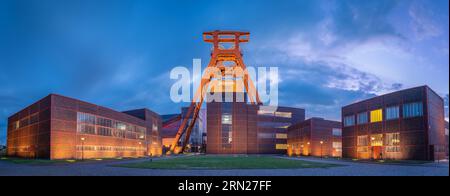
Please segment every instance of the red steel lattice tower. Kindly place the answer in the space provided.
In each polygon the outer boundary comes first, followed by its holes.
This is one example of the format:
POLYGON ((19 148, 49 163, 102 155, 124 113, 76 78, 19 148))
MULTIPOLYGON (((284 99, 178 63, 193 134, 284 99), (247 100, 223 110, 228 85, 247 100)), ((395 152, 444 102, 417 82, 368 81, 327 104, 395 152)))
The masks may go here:
POLYGON ((186 147, 192 130, 198 117, 199 113, 207 92, 207 88, 211 86, 213 78, 221 77, 229 73, 229 70, 233 70, 231 76, 236 78, 240 76, 242 77, 243 84, 250 100, 251 104, 256 104, 260 105, 263 103, 260 100, 259 95, 247 71, 243 60, 243 56, 240 49, 240 43, 245 43, 249 42, 249 32, 227 31, 214 31, 203 33, 203 38, 205 42, 213 44, 213 48, 210 61, 201 78, 200 85, 195 93, 189 108, 186 114, 182 119, 182 122, 178 130, 175 138, 168 153, 182 153, 186 147), (177 147, 183 134, 185 134, 185 137, 181 147, 177 147), (191 121, 188 120, 192 117, 191 121))

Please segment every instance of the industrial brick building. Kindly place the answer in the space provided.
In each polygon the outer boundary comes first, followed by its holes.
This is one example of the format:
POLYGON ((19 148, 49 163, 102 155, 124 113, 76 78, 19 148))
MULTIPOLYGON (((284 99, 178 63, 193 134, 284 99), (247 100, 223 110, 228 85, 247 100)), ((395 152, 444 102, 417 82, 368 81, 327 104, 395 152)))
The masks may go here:
POLYGON ((337 121, 326 120, 322 118, 310 118, 310 119, 300 122, 289 127, 288 130, 287 142, 288 148, 287 152, 289 156, 308 156, 329 157, 327 156, 336 157, 342 157, 342 136, 341 123, 337 121))
MULTIPOLYGON (((249 104, 246 102, 231 101, 233 102, 217 102, 213 101, 207 104, 207 153, 214 154, 285 154, 287 149, 287 129, 290 125, 305 120, 305 109, 283 107, 277 107, 276 110, 267 110, 262 106, 249 104)), ((237 97, 236 92, 233 97, 237 97)))
POLYGON ((449 152, 449 122, 445 121, 445 132, 446 148, 446 154, 448 160, 449 152))
POLYGON ((445 158, 445 140, 444 107, 443 99, 427 86, 420 86, 383 95, 342 107, 343 143, 343 157, 361 159, 399 159, 422 160, 433 160, 445 158))
POLYGON ((147 109, 143 109, 124 112, 118 112, 110 109, 74 99, 54 94, 51 94, 46 97, 20 111, 8 118, 7 145, 7 155, 31 158, 64 159, 101 158, 122 157, 138 157, 148 155, 161 155, 161 139, 159 133, 161 126, 161 119, 157 114, 147 109))

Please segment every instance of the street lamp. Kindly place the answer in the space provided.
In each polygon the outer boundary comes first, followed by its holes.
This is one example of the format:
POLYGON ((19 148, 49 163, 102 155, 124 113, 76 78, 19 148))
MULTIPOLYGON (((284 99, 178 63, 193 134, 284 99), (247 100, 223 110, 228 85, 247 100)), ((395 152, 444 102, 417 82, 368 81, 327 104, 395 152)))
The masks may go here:
POLYGON ((375 139, 375 137, 371 137, 371 152, 372 156, 371 154, 371 159, 374 159, 374 148, 373 143, 375 139))
POLYGON ((308 151, 307 156, 311 155, 310 154, 310 142, 307 142, 308 147, 307 148, 307 153, 308 151))
POLYGON ((323 145, 323 141, 320 141, 320 145, 321 149, 320 147, 321 151, 321 158, 323 158, 323 151, 322 147, 323 145))
POLYGON ((85 138, 83 137, 79 138, 81 139, 81 151, 82 149, 81 156, 82 156, 81 159, 84 160, 84 144, 85 138))
POLYGON ((304 149, 304 145, 302 143, 301 147, 299 155, 301 154, 302 155, 303 155, 304 149))

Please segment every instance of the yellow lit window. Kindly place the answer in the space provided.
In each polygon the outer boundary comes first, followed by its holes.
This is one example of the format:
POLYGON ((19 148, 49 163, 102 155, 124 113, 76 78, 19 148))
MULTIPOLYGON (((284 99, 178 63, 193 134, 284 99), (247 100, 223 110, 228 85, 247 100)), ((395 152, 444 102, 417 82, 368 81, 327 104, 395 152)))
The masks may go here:
POLYGON ((292 113, 290 112, 275 112, 275 116, 280 117, 288 118, 292 118, 292 113))
POLYGON ((370 112, 370 121, 373 122, 378 122, 382 121, 382 109, 377 109, 379 110, 374 110, 370 112))
POLYGON ((287 134, 285 134, 277 133, 276 135, 276 139, 287 139, 287 134))
POLYGON ((287 148, 287 144, 276 144, 276 149, 279 150, 286 150, 287 148))

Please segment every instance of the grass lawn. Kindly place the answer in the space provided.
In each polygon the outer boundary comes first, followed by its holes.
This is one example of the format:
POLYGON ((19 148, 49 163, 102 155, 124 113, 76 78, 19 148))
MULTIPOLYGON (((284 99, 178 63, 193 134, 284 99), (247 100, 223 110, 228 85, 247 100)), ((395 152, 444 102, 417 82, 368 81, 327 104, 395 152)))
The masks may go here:
POLYGON ((301 168, 325 168, 337 166, 339 165, 297 160, 287 159, 269 156, 222 156, 205 155, 201 156, 195 156, 179 157, 150 161, 113 165, 119 167, 151 169, 278 169, 301 168))

